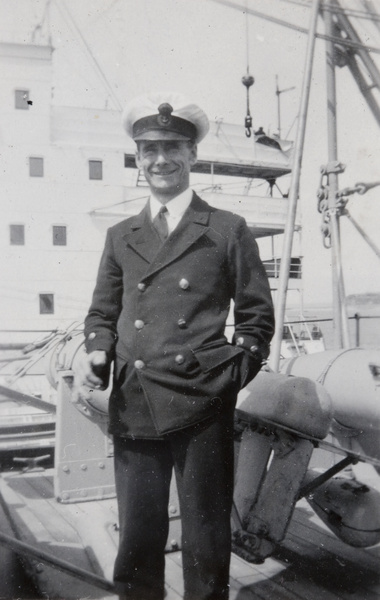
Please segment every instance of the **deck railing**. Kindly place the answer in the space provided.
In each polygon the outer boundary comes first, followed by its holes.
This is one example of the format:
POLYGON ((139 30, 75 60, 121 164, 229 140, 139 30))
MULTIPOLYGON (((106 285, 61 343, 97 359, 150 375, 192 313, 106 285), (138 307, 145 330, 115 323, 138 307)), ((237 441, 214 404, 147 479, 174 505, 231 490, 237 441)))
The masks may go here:
MULTIPOLYGON (((354 328, 353 335, 355 342, 355 347, 359 347, 363 343, 363 339, 361 323, 362 320, 377 320, 379 323, 379 334, 377 346, 380 347, 380 315, 363 315, 359 313, 355 313, 354 315, 348 317, 348 320, 354 323, 354 328)), ((303 319, 299 320, 287 321, 286 324, 292 326, 297 325, 301 327, 305 324, 317 325, 320 323, 327 323, 333 325, 333 318, 311 318, 309 319, 303 319)), ((368 340, 364 340, 364 343, 368 343, 368 340)), ((322 327, 322 333, 325 334, 325 333, 322 327)))
MULTIPOLYGON (((281 258, 273 258, 272 259, 263 261, 264 266, 268 277, 271 278, 278 279, 280 274, 281 258)), ((296 279, 301 279, 302 275, 302 263, 300 257, 292 257, 290 265, 289 278, 296 279)))
MULTIPOLYGON (((377 346, 380 347, 380 315, 365 315, 357 312, 353 315, 348 317, 349 321, 354 322, 354 332, 355 346, 359 347, 363 341, 362 321, 375 320, 379 321, 379 333, 377 346)), ((307 327, 324 323, 333 325, 333 320, 331 317, 327 318, 320 318, 314 317, 312 318, 302 318, 298 320, 287 320, 285 324, 287 326, 298 326, 302 332, 302 325, 307 327)), ((25 343, 20 342, 16 343, 0 343, 0 350, 7 351, 21 350, 30 345, 30 342, 25 341, 25 343)), ((52 333, 51 330, 20 330, 8 329, 6 330, 0 330, 0 334, 8 333, 11 334, 23 332, 29 334, 35 334, 37 339, 38 335, 52 333)), ((234 326, 232 323, 228 323, 226 327, 229 328, 234 326)), ((325 333, 322 327, 322 334, 326 334, 325 333)), ((0 356, 0 362, 6 362, 1 360, 0 356)), ((367 343, 366 339, 363 343, 367 343)), ((295 267, 297 266, 295 262, 295 267)))

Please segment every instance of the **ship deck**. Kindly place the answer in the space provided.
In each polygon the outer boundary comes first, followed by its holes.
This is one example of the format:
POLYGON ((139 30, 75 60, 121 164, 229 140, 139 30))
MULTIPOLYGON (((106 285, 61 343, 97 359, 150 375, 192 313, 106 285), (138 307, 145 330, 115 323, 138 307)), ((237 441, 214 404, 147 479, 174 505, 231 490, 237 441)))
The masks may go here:
MULTIPOLYGON (((352 548, 333 536, 305 501, 301 500, 297 506, 284 541, 276 549, 275 553, 262 564, 252 564, 232 553, 230 577, 230 600, 328 600, 347 599, 374 600, 380 598, 380 545, 368 549, 352 548)), ((18 539, 71 564, 110 580, 117 546, 116 524, 117 520, 115 499, 67 504, 58 503, 54 497, 53 488, 53 469, 3 473, 0 479, 1 499, 15 535, 18 539)), ((117 597, 112 594, 55 569, 39 560, 33 559, 28 562, 41 593, 41 597, 60 598, 67 600, 83 598, 106 598, 110 600, 117 597)), ((183 596, 181 557, 180 550, 166 554, 166 600, 180 600, 183 596)))

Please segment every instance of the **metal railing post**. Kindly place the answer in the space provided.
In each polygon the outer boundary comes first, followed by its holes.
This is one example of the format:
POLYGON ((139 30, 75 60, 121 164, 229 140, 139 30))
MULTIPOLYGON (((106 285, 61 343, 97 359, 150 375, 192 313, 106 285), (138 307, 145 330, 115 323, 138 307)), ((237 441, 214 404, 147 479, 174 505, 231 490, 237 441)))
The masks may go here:
POLYGON ((270 366, 275 372, 279 370, 282 336, 285 314, 287 292, 292 248, 300 180, 302 159, 305 135, 308 107, 310 93, 315 41, 315 37, 317 25, 320 0, 313 0, 305 64, 305 70, 300 105, 299 116, 292 169, 292 174, 291 185, 289 193, 289 205, 287 219, 285 229, 283 253, 280 268, 280 273, 278 289, 278 297, 276 309, 276 329, 273 340, 270 361, 270 366))
POLYGON ((355 319, 355 333, 356 347, 359 347, 360 345, 360 315, 359 313, 355 313, 354 317, 355 319))

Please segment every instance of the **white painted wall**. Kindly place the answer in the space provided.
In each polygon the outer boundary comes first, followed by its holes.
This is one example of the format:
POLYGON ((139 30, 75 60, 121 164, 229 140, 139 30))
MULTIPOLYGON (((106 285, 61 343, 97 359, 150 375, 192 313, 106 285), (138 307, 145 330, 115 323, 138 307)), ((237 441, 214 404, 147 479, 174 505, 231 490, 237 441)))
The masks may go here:
MULTIPOLYGON (((0 199, 3 217, 0 222, 0 344, 16 338, 7 330, 42 330, 68 327, 73 321, 82 321, 88 309, 107 227, 122 219, 132 204, 120 205, 128 199, 148 195, 147 188, 130 188, 135 184, 137 172, 124 169, 124 152, 134 153, 134 144, 123 132, 119 111, 56 106, 52 102, 52 49, 47 46, 0 44, 0 67, 3 84, 0 88, 0 101, 4 117, 0 131, 1 168, 0 173, 0 199), (25 225, 25 246, 9 245, 9 224, 25 225), (14 104, 15 89, 28 89, 32 104, 28 110, 16 110, 14 104), (39 314, 39 297, 41 293, 54 294, 54 314, 39 314), (44 158, 44 177, 29 177, 29 160, 31 156, 44 158), (67 246, 54 246, 52 229, 55 224, 67 227, 67 246), (89 160, 103 161, 103 180, 89 181, 89 160), (101 216, 101 210, 108 212, 115 210, 120 212, 112 217, 101 216)), ((216 195, 209 203, 243 214, 248 220, 255 215, 262 220, 285 219, 287 200, 260 203, 245 196, 230 196, 230 204, 225 195, 216 195)), ((235 146, 223 143, 224 137, 212 137, 203 147, 204 158, 232 153, 235 157, 235 146)), ((241 148, 243 161, 254 160, 254 154, 244 136, 236 140, 236 149, 241 148)), ((263 148, 257 148, 264 162, 287 161, 263 148)), ((205 175, 194 175, 192 179, 200 182, 204 187, 205 175)), ((270 258, 268 243, 264 242, 264 258, 270 258)), ((36 338, 22 333, 22 341, 36 338)))

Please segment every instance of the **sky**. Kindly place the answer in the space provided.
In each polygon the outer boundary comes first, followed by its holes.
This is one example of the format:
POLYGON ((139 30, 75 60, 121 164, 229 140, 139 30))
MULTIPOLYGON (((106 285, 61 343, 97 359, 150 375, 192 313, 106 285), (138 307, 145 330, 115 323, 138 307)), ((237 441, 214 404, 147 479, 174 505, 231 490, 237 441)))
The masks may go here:
MULTIPOLYGON (((156 90, 175 90, 190 96, 206 111, 210 120, 219 119, 244 126, 247 92, 240 79, 249 71, 256 80, 250 91, 250 105, 254 129, 260 126, 273 135, 278 129, 276 75, 280 91, 281 123, 282 138, 295 139, 305 63, 307 35, 246 13, 245 9, 259 11, 307 29, 310 19, 310 3, 306 0, 233 0, 234 8, 213 0, 0 0, 0 22, 1 40, 53 45, 54 77, 53 102, 58 105, 119 109, 138 94, 156 90)), ((302 215, 302 252, 304 256, 304 299, 306 304, 331 303, 331 251, 324 248, 320 231, 321 217, 317 210, 317 192, 320 182, 320 167, 328 162, 327 145, 325 72, 325 43, 317 39, 316 44, 301 176, 299 205, 302 215)), ((338 158, 347 168, 339 179, 339 188, 354 186, 358 181, 371 182, 380 180, 380 143, 379 128, 347 68, 337 69, 338 126, 338 158)), ((347 218, 341 218, 342 254, 347 295, 380 291, 380 260, 357 232, 347 218)), ((380 186, 361 196, 351 196, 347 208, 376 245, 380 247, 380 186)), ((361 21, 360 32, 369 43, 375 39, 373 33, 379 33, 369 21, 361 21)), ((360 0, 340 0, 345 7, 360 9, 360 0)), ((323 21, 319 18, 318 31, 323 33, 323 21)), ((373 55, 379 65, 380 55, 373 55)))

